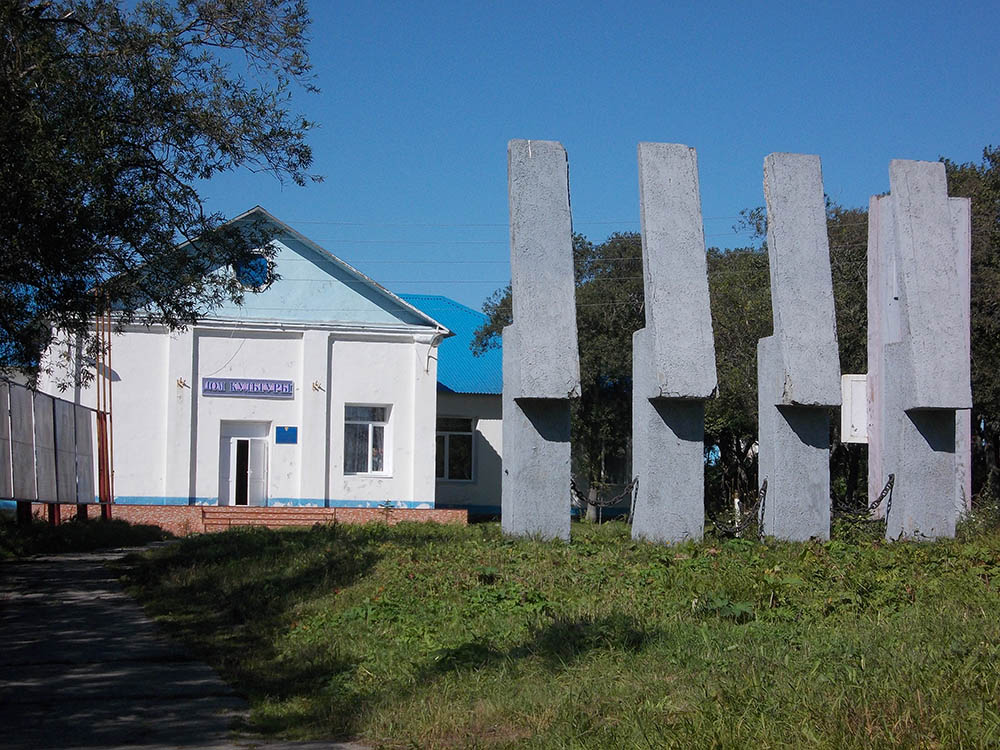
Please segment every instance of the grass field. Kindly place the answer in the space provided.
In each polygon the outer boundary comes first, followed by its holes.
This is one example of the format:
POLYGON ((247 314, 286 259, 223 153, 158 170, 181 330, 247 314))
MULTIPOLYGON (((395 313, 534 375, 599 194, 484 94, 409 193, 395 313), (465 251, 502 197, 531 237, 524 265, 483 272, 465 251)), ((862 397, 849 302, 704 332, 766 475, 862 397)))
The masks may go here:
POLYGON ((1000 532, 979 530, 961 541, 887 544, 854 527, 839 527, 835 542, 800 544, 733 540, 665 547, 633 543, 623 522, 600 525, 574 524, 571 544, 505 540, 496 525, 330 526, 278 531, 251 529, 188 538, 147 558, 125 561, 125 579, 150 612, 218 669, 252 702, 251 732, 291 738, 358 738, 378 747, 403 748, 917 747, 964 748, 1000 746, 1000 532))

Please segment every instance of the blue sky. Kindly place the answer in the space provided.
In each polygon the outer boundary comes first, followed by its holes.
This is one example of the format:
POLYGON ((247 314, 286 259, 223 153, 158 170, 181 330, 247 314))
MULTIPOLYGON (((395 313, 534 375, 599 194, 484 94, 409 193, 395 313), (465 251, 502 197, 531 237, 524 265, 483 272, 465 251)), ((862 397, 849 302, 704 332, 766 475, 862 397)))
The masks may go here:
POLYGON ((869 195, 888 190, 888 163, 891 158, 979 160, 984 145, 1000 143, 1000 57, 996 50, 1000 2, 646 3, 312 2, 312 54, 320 95, 296 93, 295 104, 319 125, 310 138, 321 183, 300 188, 263 175, 229 174, 206 185, 209 207, 233 216, 259 203, 327 249, 399 293, 443 294, 474 307, 509 278, 505 144, 510 138, 557 139, 568 149, 574 228, 597 241, 616 231, 638 230, 636 146, 639 141, 681 142, 697 148, 707 244, 729 248, 747 242, 731 230, 740 209, 763 204, 761 162, 772 151, 820 154, 827 194, 845 206, 865 206, 869 195))

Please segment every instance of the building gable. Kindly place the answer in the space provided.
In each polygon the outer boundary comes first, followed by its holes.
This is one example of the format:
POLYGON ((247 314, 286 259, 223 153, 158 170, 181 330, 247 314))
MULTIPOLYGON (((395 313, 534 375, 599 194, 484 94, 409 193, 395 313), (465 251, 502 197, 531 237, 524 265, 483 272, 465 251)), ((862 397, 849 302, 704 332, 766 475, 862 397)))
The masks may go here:
POLYGON ((214 318, 295 322, 315 322, 386 326, 426 326, 432 329, 444 329, 432 316, 427 315, 277 219, 259 206, 233 220, 234 222, 262 220, 274 227, 275 269, 279 277, 265 290, 255 293, 248 291, 241 306, 227 301, 208 316, 214 318))

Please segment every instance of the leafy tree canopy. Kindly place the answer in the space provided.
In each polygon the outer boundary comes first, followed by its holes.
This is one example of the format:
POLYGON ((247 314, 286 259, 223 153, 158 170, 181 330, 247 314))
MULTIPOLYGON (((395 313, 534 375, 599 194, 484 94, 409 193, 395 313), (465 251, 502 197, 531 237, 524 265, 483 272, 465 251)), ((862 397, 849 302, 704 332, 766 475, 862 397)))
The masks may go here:
POLYGON ((291 110, 290 94, 293 84, 313 89, 306 46, 309 20, 304 0, 143 0, 134 4, 102 0, 0 0, 0 183, 5 194, 0 209, 0 365, 36 368, 54 328, 82 336, 92 353, 98 345, 90 328, 96 308, 115 308, 126 322, 140 314, 147 320, 181 327, 226 299, 241 300, 244 289, 232 273, 205 273, 251 262, 256 249, 266 247, 269 237, 263 227, 226 225, 226 216, 206 211, 197 184, 221 172, 245 168, 304 185, 313 157, 304 137, 312 124, 291 110))

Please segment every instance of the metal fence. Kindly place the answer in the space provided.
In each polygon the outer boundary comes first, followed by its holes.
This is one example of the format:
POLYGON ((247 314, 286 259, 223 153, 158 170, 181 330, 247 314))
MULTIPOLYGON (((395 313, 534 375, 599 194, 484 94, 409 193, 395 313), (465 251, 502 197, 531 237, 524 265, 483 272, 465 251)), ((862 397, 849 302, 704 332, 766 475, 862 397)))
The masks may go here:
POLYGON ((93 409, 10 382, 0 381, 0 500, 16 501, 20 507, 35 502, 54 504, 81 504, 98 502, 95 492, 95 446, 97 435, 98 413, 93 409))

